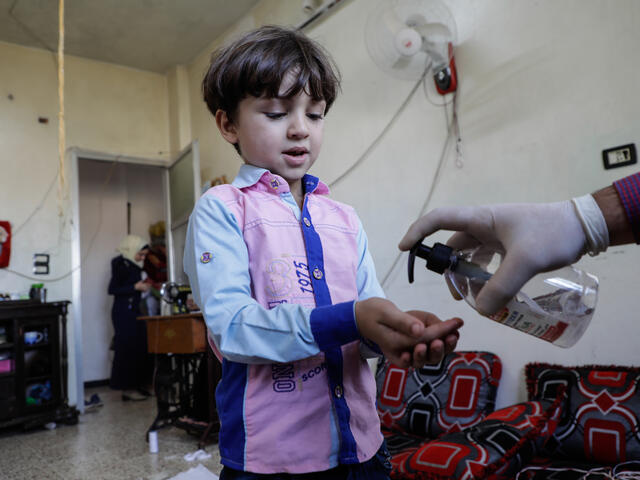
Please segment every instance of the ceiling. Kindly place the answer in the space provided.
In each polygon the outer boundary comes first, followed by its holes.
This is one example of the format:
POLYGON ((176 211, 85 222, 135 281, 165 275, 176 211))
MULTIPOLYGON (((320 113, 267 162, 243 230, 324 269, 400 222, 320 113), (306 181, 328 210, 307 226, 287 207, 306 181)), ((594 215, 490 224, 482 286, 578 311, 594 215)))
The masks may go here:
MULTIPOLYGON (((65 0, 65 53, 81 57, 162 73, 177 64, 186 64, 205 49, 208 45, 254 6, 259 0, 65 0)), ((57 51, 58 45, 58 0, 0 0, 0 41, 57 51)))

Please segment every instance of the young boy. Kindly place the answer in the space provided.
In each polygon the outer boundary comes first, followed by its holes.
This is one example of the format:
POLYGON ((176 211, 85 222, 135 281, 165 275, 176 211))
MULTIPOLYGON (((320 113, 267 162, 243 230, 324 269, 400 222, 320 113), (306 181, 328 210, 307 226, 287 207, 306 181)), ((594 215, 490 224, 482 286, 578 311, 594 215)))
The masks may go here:
POLYGON ((334 479, 359 478, 370 480, 388 479, 388 463, 375 407, 375 383, 366 361, 366 353, 380 349, 391 361, 408 366, 411 359, 418 367, 427 361, 426 344, 437 358, 455 347, 460 319, 443 322, 425 312, 403 313, 383 297, 360 221, 352 208, 328 198, 328 187, 307 172, 317 158, 322 142, 324 117, 334 100, 340 84, 330 59, 318 45, 299 32, 269 25, 255 30, 214 54, 203 84, 204 98, 223 137, 236 148, 244 163, 232 185, 215 186, 201 197, 190 218, 183 262, 197 303, 202 308, 211 340, 223 362, 223 374, 215 395, 221 423, 219 442, 223 466, 221 479, 293 478, 334 479))

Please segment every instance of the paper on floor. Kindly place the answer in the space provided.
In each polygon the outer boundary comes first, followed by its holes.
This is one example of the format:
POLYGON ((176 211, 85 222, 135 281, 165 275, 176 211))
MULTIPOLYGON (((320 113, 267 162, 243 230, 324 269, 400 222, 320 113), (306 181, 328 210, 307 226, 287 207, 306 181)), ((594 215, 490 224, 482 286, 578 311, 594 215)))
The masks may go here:
POLYGON ((211 458, 211 454, 208 453, 201 449, 197 450, 198 451, 188 453, 184 455, 184 459, 187 461, 201 460, 205 460, 211 458))
POLYGON ((219 480, 219 477, 211 472, 204 466, 201 463, 196 466, 167 480, 219 480))

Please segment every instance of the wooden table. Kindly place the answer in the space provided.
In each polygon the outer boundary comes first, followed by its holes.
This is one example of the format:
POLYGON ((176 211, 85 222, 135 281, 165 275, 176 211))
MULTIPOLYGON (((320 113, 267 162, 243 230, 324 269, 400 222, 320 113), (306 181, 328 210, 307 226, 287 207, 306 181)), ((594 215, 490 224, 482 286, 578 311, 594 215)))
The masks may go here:
POLYGON ((147 322, 148 352, 155 354, 154 385, 158 408, 158 413, 148 431, 155 430, 172 425, 200 435, 198 447, 201 448, 210 441, 216 442, 219 429, 219 421, 215 405, 215 388, 221 377, 221 366, 208 344, 204 320, 201 312, 160 316, 142 316, 137 318, 147 322), (201 362, 206 362, 208 422, 203 429, 197 422, 184 420, 193 414, 198 400, 196 396, 197 388, 195 381, 201 367, 201 362))

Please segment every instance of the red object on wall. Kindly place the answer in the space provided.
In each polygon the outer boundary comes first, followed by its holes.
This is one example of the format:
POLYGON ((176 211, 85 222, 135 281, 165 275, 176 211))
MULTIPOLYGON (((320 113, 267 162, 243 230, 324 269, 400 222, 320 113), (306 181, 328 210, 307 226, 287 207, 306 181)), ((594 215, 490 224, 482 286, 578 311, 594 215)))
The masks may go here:
POLYGON ((8 267, 9 263, 11 246, 11 227, 10 222, 6 221, 0 221, 0 225, 6 232, 6 240, 4 237, 4 233, 0 231, 0 268, 8 267), (2 242, 3 238, 5 242, 2 242))
POLYGON ((455 59, 453 55, 453 45, 449 42, 449 53, 450 59, 449 66, 442 70, 442 77, 440 81, 437 76, 441 73, 437 71, 434 77, 436 89, 440 95, 444 95, 448 93, 454 93, 457 89, 457 72, 455 63, 455 59))

